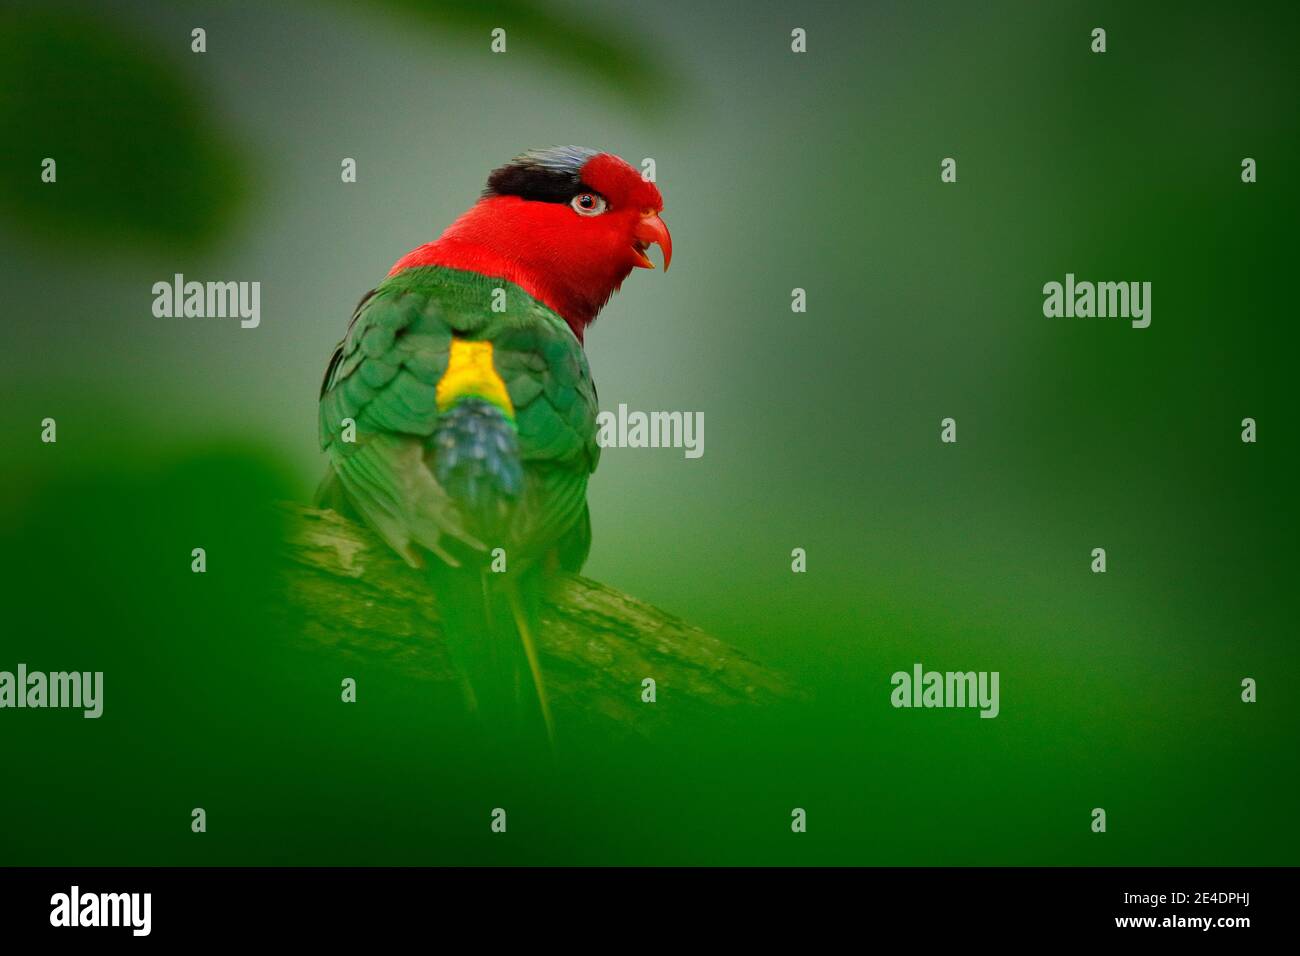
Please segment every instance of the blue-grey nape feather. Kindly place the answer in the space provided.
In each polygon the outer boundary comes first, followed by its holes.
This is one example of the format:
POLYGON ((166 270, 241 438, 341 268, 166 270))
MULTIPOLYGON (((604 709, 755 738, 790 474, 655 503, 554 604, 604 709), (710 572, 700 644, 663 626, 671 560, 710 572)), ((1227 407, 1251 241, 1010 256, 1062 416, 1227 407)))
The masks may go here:
POLYGON ((574 145, 527 150, 505 165, 494 170, 489 176, 483 196, 515 196, 532 201, 567 203, 576 194, 590 188, 582 182, 582 170, 589 160, 600 153, 596 150, 574 145))
POLYGON ((512 160, 511 165, 532 166, 552 171, 579 174, 585 163, 598 154, 598 150, 572 145, 529 149, 512 160))
POLYGON ((464 398, 440 417, 434 435, 434 472, 439 485, 470 517, 484 517, 517 500, 523 492, 524 476, 518 434, 499 408, 482 398, 464 398))

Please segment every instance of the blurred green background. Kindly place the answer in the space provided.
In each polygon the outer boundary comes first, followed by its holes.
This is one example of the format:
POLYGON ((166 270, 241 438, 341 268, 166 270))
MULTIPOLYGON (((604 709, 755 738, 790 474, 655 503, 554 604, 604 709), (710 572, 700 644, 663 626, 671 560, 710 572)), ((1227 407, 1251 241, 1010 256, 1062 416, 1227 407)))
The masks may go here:
POLYGON ((1294 5, 1075 3, 575 3, 140 3, 0 5, 0 248, 7 315, 0 516, 7 604, 0 668, 105 670, 105 713, 0 711, 0 862, 7 864, 406 863, 1297 864, 1295 248, 1297 132, 1294 5), (339 668, 266 629, 258 609, 273 596, 276 498, 307 498, 320 473, 314 406, 322 370, 355 302, 408 249, 435 236, 477 196, 488 171, 527 147, 566 142, 655 160, 676 249, 672 273, 635 274, 587 336, 603 408, 703 410, 706 453, 609 448, 590 488, 595 540, 587 574, 676 613, 792 677, 806 698, 640 743, 586 735, 576 714, 558 765, 492 766, 427 690, 379 667, 358 672, 360 703, 338 703, 339 668), (891 709, 889 675, 918 661, 937 670, 999 670, 1002 714, 891 709), (1041 286, 1070 272, 1082 279, 1152 281, 1153 324, 1043 318, 1041 286), (262 322, 153 318, 151 284, 180 272, 193 279, 261 281, 262 322), (508 836, 488 833, 494 806, 510 811, 508 836), (1089 573, 1091 548, 1107 548, 1109 573, 1089 573), (189 573, 194 546, 208 548, 208 574, 189 573), (1258 444, 1238 440, 1244 416, 1259 420, 1258 444), (945 416, 958 420, 958 445, 938 442, 945 416), (808 810, 808 833, 790 833, 791 807, 808 810), (43 157, 58 159, 57 185, 39 182, 43 157), (957 158, 958 183, 940 184, 939 162, 957 158), (808 573, 790 573, 791 548, 807 548, 808 573), (1107 809, 1108 833, 1089 832, 1091 808, 1107 809), (1259 183, 1239 181, 1244 156, 1259 161, 1259 183), (44 417, 58 419, 58 444, 39 442, 44 417), (189 832, 194 806, 208 810, 208 833, 189 832), (1259 703, 1239 701, 1245 676, 1259 681, 1259 703), (792 28, 807 29, 808 53, 790 53, 792 28), (791 314, 792 288, 807 289, 808 313, 791 314), (508 53, 488 51, 495 26, 507 29, 508 53), (1089 52, 1095 26, 1108 30, 1108 53, 1089 52), (357 159, 358 182, 340 183, 342 158, 357 159), (190 53, 192 28, 207 30, 207 53, 190 53))

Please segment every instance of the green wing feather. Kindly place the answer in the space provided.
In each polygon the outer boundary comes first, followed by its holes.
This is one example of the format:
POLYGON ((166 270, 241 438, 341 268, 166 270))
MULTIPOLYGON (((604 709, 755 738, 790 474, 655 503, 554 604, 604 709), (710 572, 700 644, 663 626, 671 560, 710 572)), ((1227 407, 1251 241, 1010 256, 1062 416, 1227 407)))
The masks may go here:
POLYGON ((351 506, 411 564, 419 567, 423 548, 456 565, 457 542, 477 549, 485 547, 432 476, 430 439, 438 425, 436 386, 446 371, 453 337, 492 341, 494 365, 514 405, 525 474, 525 492, 511 519, 507 549, 513 559, 530 559, 558 547, 565 567, 581 566, 590 538, 586 501, 586 481, 600 459, 596 435, 597 396, 583 349, 563 319, 513 284, 469 272, 422 266, 389 278, 361 301, 327 371, 320 401, 320 436, 334 475, 351 506), (341 441, 345 418, 356 422, 356 442, 341 441), (505 289, 505 311, 495 312, 493 291, 505 289))

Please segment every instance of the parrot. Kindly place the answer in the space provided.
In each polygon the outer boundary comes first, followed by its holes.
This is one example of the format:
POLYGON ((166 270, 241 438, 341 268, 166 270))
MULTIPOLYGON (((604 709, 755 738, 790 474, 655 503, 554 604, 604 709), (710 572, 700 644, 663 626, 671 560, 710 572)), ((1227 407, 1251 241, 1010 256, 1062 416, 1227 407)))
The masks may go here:
POLYGON ((319 438, 328 461, 316 503, 367 525, 411 567, 422 571, 437 595, 448 652, 461 676, 468 708, 504 726, 540 725, 553 748, 554 727, 537 652, 540 596, 559 572, 580 572, 592 544, 586 486, 601 457, 597 436, 598 398, 583 345, 587 328, 635 268, 654 269, 648 247, 659 245, 665 273, 672 259, 672 243, 658 186, 616 155, 584 147, 562 146, 527 150, 490 173, 480 197, 437 238, 400 257, 380 284, 362 297, 325 370, 319 398, 319 438))

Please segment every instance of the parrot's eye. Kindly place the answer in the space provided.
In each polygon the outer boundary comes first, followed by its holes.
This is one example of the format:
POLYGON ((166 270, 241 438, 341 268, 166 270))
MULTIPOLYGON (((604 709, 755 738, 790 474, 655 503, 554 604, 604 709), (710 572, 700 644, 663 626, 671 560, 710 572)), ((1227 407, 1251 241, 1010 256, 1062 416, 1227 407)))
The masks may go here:
POLYGON ((575 211, 584 216, 594 216, 603 213, 606 208, 606 202, 604 198, 594 193, 585 192, 577 195, 571 200, 571 205, 575 211))

